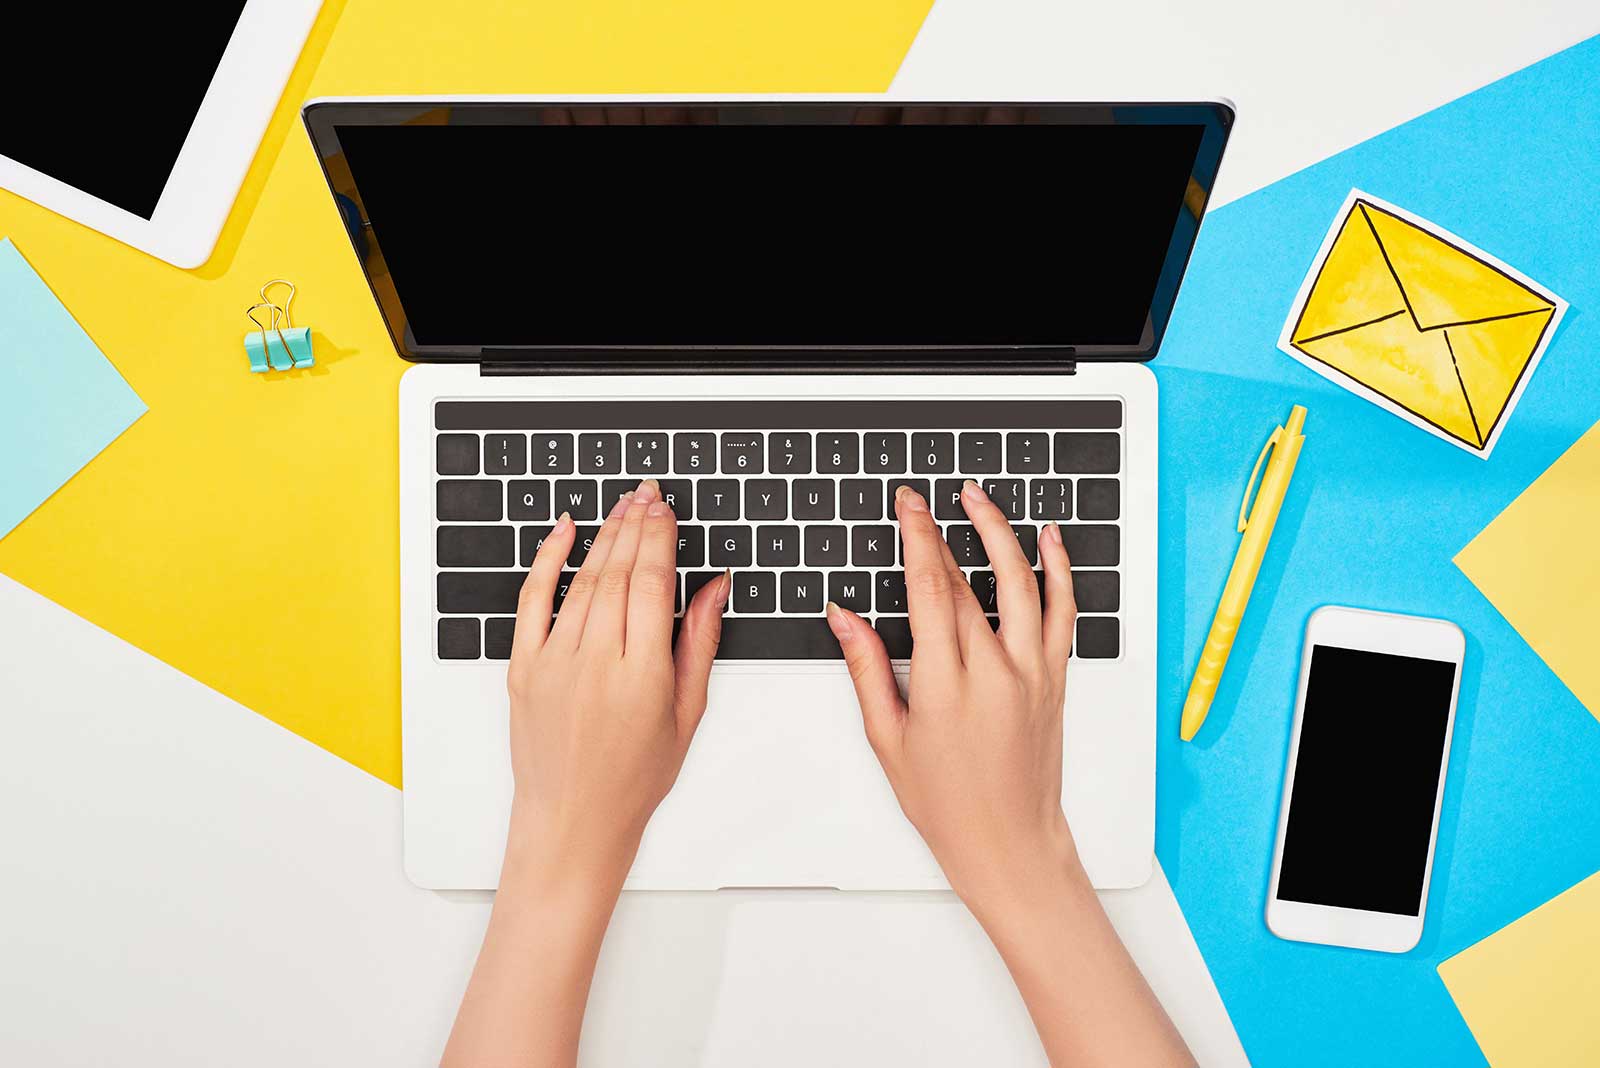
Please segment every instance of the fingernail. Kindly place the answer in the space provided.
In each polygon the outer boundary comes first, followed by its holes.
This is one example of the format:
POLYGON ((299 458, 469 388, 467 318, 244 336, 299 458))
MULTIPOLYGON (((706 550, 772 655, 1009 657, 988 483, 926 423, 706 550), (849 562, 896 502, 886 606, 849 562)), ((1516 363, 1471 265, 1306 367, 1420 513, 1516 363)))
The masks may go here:
POLYGON ((650 503, 647 513, 650 517, 663 517, 671 512, 671 508, 663 501, 657 500, 650 503))
POLYGON ((618 500, 608 514, 608 518, 613 518, 620 517, 626 510, 632 502, 633 494, 629 493, 624 493, 620 495, 618 500))
POLYGON ((896 497, 897 503, 913 511, 924 512, 928 511, 926 502, 919 493, 907 485, 903 485, 897 490, 896 497))
POLYGON ((727 569, 724 573, 717 596, 717 603, 719 608, 726 605, 731 595, 732 583, 732 576, 731 569, 727 569))
POLYGON ((1056 544, 1061 545, 1063 544, 1061 535, 1058 524, 1052 521, 1046 527, 1044 532, 1046 536, 1056 544))
POLYGON ((654 478, 643 480, 634 493, 634 501, 646 503, 660 499, 660 488, 658 483, 654 478))
POLYGON ((963 493, 972 498, 979 501, 987 501, 988 497, 981 487, 975 480, 968 479, 964 481, 963 489, 963 493))
POLYGON ((850 621, 836 603, 829 601, 826 606, 827 622, 836 639, 842 643, 848 640, 852 635, 853 629, 850 621))
POLYGON ((570 512, 564 511, 558 518, 552 533, 562 533, 572 523, 570 512))

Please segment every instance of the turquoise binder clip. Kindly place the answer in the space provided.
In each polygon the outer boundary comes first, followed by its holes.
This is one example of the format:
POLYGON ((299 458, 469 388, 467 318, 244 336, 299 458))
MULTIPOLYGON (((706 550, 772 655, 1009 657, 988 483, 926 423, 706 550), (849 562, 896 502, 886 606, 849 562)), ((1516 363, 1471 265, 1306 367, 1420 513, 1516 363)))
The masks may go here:
POLYGON ((244 344, 252 373, 264 373, 270 370, 280 371, 315 366, 310 327, 292 326, 291 309, 296 287, 286 279, 275 279, 262 286, 260 292, 261 301, 247 309, 247 316, 258 329, 244 336, 244 344), (288 286, 289 292, 281 307, 268 297, 268 292, 274 285, 288 286), (264 324, 257 313, 264 313, 269 320, 264 324))

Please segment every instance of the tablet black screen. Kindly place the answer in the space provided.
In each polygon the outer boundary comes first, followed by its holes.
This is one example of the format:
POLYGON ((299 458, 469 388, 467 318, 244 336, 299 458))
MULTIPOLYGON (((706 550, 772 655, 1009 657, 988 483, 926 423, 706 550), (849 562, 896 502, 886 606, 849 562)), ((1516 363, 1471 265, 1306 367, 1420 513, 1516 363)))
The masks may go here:
POLYGON ((213 0, 207 4, 39 5, 30 8, 27 35, 19 34, 0 65, 0 99, 5 100, 5 117, 0 123, 0 153, 142 218, 151 218, 245 4, 243 0, 213 0))

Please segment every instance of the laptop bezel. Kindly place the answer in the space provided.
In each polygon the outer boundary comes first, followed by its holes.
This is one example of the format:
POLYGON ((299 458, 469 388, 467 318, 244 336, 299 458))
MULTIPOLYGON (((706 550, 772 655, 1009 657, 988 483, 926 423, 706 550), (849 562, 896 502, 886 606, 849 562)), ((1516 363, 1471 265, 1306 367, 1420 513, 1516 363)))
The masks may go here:
POLYGON ((906 371, 919 372, 973 368, 1042 372, 1071 369, 1077 362, 1148 361, 1157 357, 1196 241, 1234 119, 1234 108, 1226 102, 909 101, 844 96, 588 96, 371 97, 312 100, 301 115, 350 241, 399 356, 413 363, 480 363, 486 373, 609 373, 906 371), (863 107, 1005 108, 1046 109, 1053 124, 1183 122, 1202 126, 1202 138, 1182 208, 1178 211, 1140 344, 1125 346, 1084 346, 1071 343, 1009 346, 850 345, 800 346, 770 345, 420 346, 407 337, 403 305, 388 277, 374 232, 362 213, 360 191, 342 156, 337 129, 342 125, 400 125, 448 107, 454 120, 465 109, 474 123, 502 124, 552 104, 641 108, 694 106, 739 109, 777 109, 814 117, 820 110, 841 112, 863 107))

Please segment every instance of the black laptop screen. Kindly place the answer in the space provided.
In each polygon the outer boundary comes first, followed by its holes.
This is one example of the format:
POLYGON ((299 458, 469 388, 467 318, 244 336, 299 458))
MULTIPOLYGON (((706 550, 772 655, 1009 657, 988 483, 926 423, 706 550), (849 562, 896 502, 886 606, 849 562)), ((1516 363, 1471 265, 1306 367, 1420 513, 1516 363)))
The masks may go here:
POLYGON ((822 108, 811 118, 793 108, 524 108, 517 122, 465 109, 433 110, 415 124, 340 123, 335 129, 356 201, 368 225, 368 270, 402 348, 417 353, 524 347, 779 346, 1071 346, 1112 351, 1150 349, 1165 320, 1215 167, 1201 166, 1202 140, 1218 120, 1152 121, 1149 109, 1134 109, 1141 121, 1117 122, 1114 109, 1072 110, 1063 122, 1042 108, 822 108))

